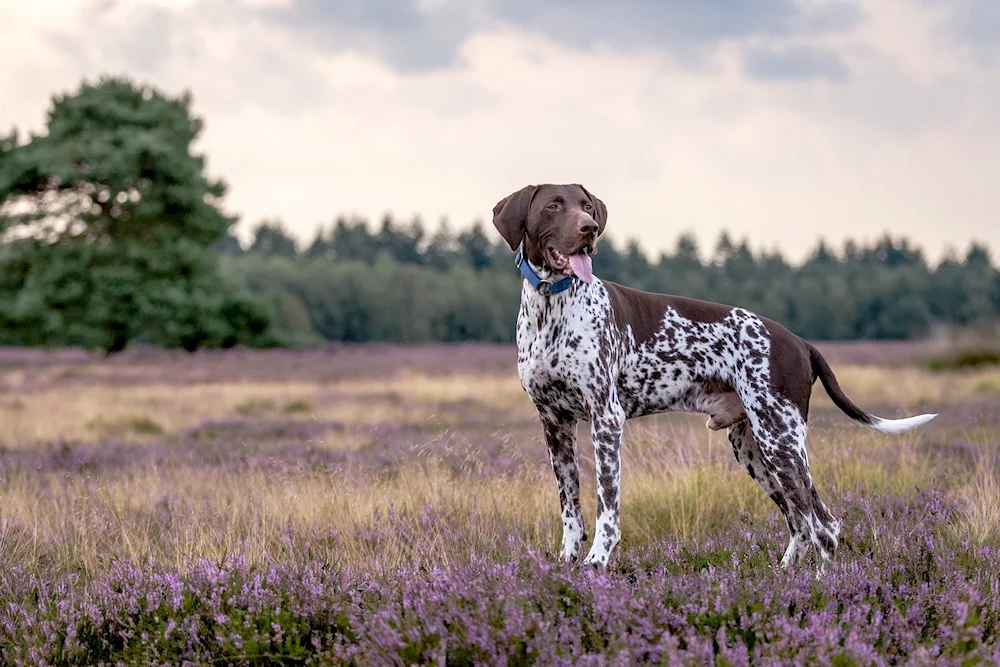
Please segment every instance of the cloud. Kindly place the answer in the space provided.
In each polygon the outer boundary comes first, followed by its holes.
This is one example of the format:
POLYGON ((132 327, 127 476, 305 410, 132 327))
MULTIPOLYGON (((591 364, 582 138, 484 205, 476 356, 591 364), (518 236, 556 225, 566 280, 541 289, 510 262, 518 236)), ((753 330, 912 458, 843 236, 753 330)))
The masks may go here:
POLYGON ((196 81, 211 78, 213 84, 197 92, 201 107, 238 109, 253 105, 292 115, 301 108, 324 104, 331 91, 320 61, 313 58, 294 32, 277 30, 252 6, 242 6, 223 0, 150 1, 96 0, 80 7, 74 18, 86 17, 91 30, 81 31, 78 23, 43 23, 40 30, 54 59, 63 62, 68 69, 83 70, 91 79, 101 73, 124 74, 139 78, 175 82, 184 89, 196 81), (95 41, 94 33, 106 36, 95 41))
POLYGON ((956 43, 969 50, 980 65, 988 67, 997 65, 1000 61, 1000 3, 993 0, 924 0, 931 6, 943 12, 947 17, 947 25, 956 43))
POLYGON ((288 5, 261 9, 262 13, 307 36, 314 42, 334 51, 358 50, 381 57, 399 71, 410 72, 449 66, 454 62, 459 46, 472 29, 468 3, 449 2, 419 5, 411 0, 296 0, 288 5))
POLYGON ((864 21, 864 13, 858 3, 848 1, 833 0, 814 5, 800 15, 796 26, 800 32, 808 34, 818 34, 835 32, 840 33, 854 29, 864 21))
POLYGON ((689 2, 684 0, 605 2, 598 0, 580 3, 566 1, 542 3, 531 0, 497 0, 491 7, 496 16, 511 24, 526 28, 566 44, 584 46, 593 43, 606 44, 620 49, 653 44, 669 48, 672 43, 713 41, 728 37, 762 34, 782 34, 788 31, 792 21, 800 12, 791 0, 725 0, 713 3, 689 2))
POLYGON ((760 81, 769 81, 791 79, 806 79, 819 78, 839 82, 845 81, 849 75, 848 67, 838 55, 830 50, 808 46, 800 46, 788 48, 780 48, 760 46, 751 48, 745 54, 744 69, 747 74, 760 81))
POLYGON ((584 51, 594 49, 630 50, 649 49, 684 55, 710 50, 723 40, 762 36, 780 36, 848 31, 862 19, 854 3, 831 1, 806 6, 794 0, 717 0, 713 2, 625 0, 556 0, 542 3, 536 0, 370 0, 292 0, 284 6, 262 10, 332 51, 359 49, 384 59, 399 71, 413 72, 455 65, 462 42, 475 32, 500 27, 517 28, 584 51))
POLYGON ((495 201, 529 182, 583 182, 610 206, 609 233, 616 238, 637 237, 651 252, 671 246, 681 230, 693 229, 705 247, 723 230, 799 257, 818 239, 872 239, 885 230, 910 236, 934 254, 948 243, 962 246, 975 237, 1000 247, 1000 227, 994 225, 1000 194, 990 179, 1000 154, 1000 87, 996 65, 978 57, 943 0, 919 3, 860 0, 850 4, 814 0, 660 4, 626 0, 620 19, 604 3, 531 5, 525 0, 427 0, 301 4, 303 0, 119 0, 102 6, 70 0, 35 0, 30 3, 0 3, 0 61, 0 89, 19 93, 0 98, 0 128, 42 129, 49 98, 103 72, 125 73, 175 94, 189 88, 206 127, 199 149, 207 154, 210 174, 231 184, 226 209, 242 215, 244 230, 263 217, 281 217, 304 240, 339 213, 421 215, 430 225, 446 214, 456 227, 488 217, 495 201), (727 6, 732 13, 713 21, 711 13, 727 6))

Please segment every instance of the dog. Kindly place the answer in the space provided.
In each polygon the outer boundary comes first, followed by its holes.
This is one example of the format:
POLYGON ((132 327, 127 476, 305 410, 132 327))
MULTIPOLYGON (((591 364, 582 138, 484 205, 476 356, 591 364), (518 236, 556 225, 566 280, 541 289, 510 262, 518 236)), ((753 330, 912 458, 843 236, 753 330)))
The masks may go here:
POLYGON ((514 253, 523 281, 516 331, 518 376, 538 413, 559 493, 563 531, 560 559, 575 563, 587 538, 581 506, 576 434, 578 421, 591 422, 598 490, 594 540, 584 564, 606 566, 620 538, 622 432, 626 419, 673 411, 706 413, 710 430, 726 429, 737 460, 784 514, 791 537, 780 563, 785 569, 800 561, 811 544, 819 551, 821 569, 835 557, 841 525, 820 498, 811 478, 806 448, 807 421, 811 389, 817 377, 836 406, 855 421, 886 434, 900 433, 930 421, 935 413, 891 421, 864 412, 846 396, 827 362, 815 347, 776 322, 740 308, 688 298, 643 292, 594 277, 591 257, 607 224, 607 207, 580 184, 530 185, 502 199, 493 209, 493 224, 514 253))

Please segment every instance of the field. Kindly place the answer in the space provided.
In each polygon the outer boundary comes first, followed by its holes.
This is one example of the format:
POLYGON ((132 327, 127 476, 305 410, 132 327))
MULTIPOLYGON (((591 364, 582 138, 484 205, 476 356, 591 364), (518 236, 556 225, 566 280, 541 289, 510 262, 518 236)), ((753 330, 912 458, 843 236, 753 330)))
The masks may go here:
MULTIPOLYGON (((817 578, 813 558, 789 573, 776 568, 788 538, 778 511, 735 462, 725 434, 707 431, 701 415, 658 416, 628 423, 623 450, 623 544, 606 573, 556 564, 560 528, 557 494, 536 417, 515 376, 515 350, 508 346, 336 346, 325 350, 179 353, 137 349, 106 360, 77 351, 0 350, 0 603, 0 664, 413 664, 741 664, 757 662, 860 664, 974 664, 1000 661, 1000 369, 930 372, 918 363, 926 350, 911 345, 862 343, 821 346, 846 390, 859 404, 886 418, 932 411, 941 416, 920 430, 887 437, 857 426, 834 408, 817 383, 810 420, 810 458, 819 492, 845 525, 837 564, 817 578)), ((594 520, 593 456, 585 424, 579 434, 588 529, 594 520)))

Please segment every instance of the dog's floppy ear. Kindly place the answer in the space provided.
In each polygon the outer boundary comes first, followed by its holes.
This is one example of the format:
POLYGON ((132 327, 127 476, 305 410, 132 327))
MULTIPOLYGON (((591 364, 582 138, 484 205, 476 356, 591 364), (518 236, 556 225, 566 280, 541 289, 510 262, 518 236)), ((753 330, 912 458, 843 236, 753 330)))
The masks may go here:
POLYGON ((516 251, 522 242, 526 229, 526 222, 532 199, 538 190, 538 186, 529 185, 501 200, 493 209, 493 223, 512 251, 516 251))
POLYGON ((593 219, 597 222, 599 227, 598 234, 603 234, 607 221, 607 209, 603 201, 591 194, 584 186, 580 185, 581 188, 591 201, 594 208, 594 212, 593 219))

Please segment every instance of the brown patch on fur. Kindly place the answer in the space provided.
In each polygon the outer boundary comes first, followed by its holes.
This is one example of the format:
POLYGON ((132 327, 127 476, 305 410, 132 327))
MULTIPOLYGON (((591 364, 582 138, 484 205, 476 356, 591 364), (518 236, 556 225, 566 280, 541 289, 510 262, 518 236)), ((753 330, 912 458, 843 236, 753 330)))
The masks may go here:
POLYGON ((771 387, 775 393, 786 398, 798 407, 803 419, 807 419, 812 386, 815 379, 807 343, 780 324, 770 319, 761 318, 771 336, 771 345, 769 358, 771 387))
POLYGON ((692 321, 704 323, 715 323, 723 321, 732 308, 724 305, 688 298, 645 292, 606 281, 602 281, 607 290, 618 329, 624 334, 630 325, 637 345, 641 345, 654 337, 661 329, 664 316, 668 308, 672 308, 681 316, 692 321))

